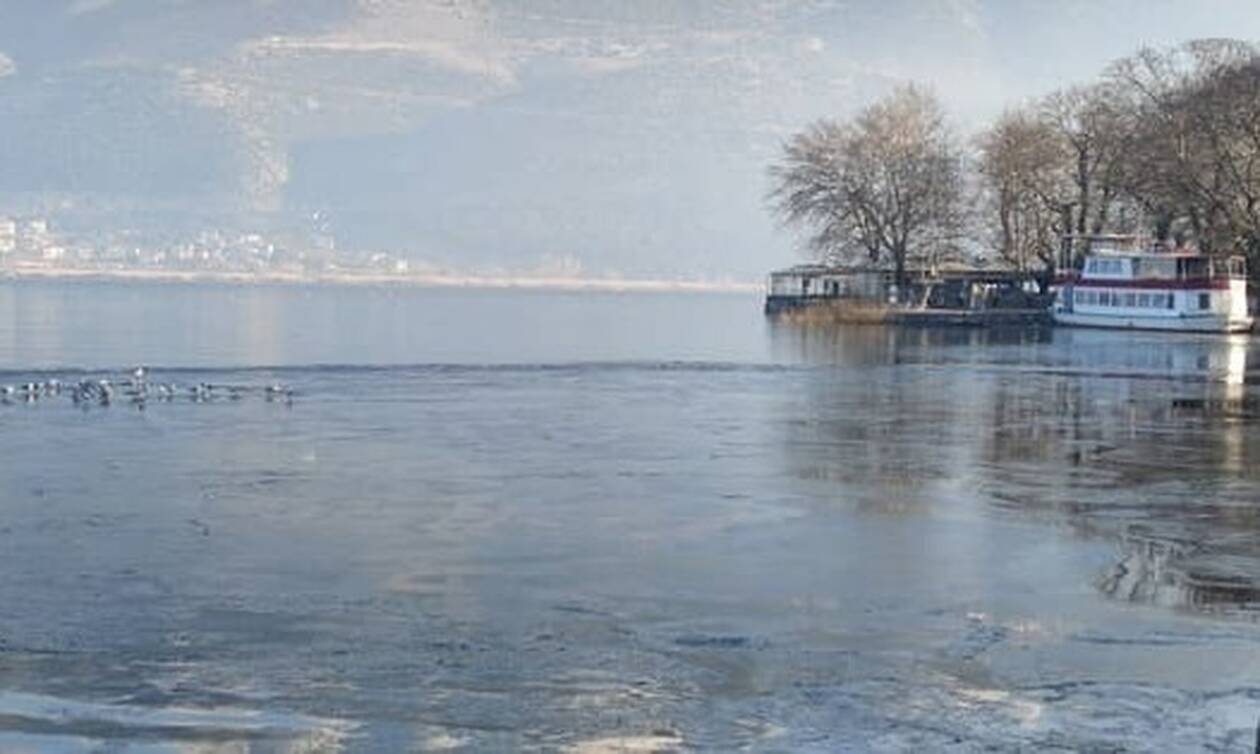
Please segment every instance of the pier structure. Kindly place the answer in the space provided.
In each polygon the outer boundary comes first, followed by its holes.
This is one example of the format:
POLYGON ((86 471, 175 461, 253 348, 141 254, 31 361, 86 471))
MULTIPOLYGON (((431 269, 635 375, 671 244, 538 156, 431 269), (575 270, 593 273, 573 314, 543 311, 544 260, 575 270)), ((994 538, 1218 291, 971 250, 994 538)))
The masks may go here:
POLYGON ((771 273, 767 282, 765 309, 767 315, 832 322, 958 326, 993 326, 1011 324, 1037 324, 1049 321, 1049 298, 1037 277, 1027 272, 963 268, 940 270, 915 269, 905 272, 906 284, 899 287, 895 270, 876 267, 846 267, 815 264, 804 264, 771 273))

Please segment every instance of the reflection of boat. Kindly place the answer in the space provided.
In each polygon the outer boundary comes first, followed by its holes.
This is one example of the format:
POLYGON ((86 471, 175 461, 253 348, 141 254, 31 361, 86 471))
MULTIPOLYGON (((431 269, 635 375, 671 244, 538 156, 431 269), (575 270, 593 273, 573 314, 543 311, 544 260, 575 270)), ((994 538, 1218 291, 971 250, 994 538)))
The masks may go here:
POLYGON ((1255 559, 1206 551, 1204 547, 1187 541, 1131 535, 1122 536, 1122 551, 1119 560, 1098 578, 1096 585, 1105 594, 1113 598, 1126 601, 1219 612, 1243 611, 1254 612, 1260 605, 1260 584, 1254 578, 1255 559))
POLYGON ((1253 324, 1248 311, 1246 268, 1243 257, 1210 257, 1184 247, 1170 248, 1157 243, 1143 245, 1135 238, 1114 236, 1094 239, 1080 269, 1060 278, 1053 313, 1056 323, 1075 326, 1205 332, 1247 332, 1253 324))

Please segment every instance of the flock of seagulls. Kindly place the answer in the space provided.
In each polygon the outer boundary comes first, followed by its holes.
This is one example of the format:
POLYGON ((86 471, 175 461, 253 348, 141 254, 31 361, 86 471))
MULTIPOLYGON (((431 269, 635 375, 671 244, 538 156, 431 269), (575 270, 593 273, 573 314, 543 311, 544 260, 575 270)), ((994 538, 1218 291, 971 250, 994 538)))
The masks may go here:
MULTIPOLYGON (((151 380, 149 370, 144 367, 138 367, 122 379, 87 378, 66 382, 56 379, 48 379, 43 381, 0 385, 0 404, 32 403, 68 396, 76 406, 87 408, 94 406, 109 406, 117 402, 126 402, 142 410, 150 402, 170 403, 180 399, 196 403, 206 403, 217 400, 239 401, 248 394, 260 392, 260 388, 238 385, 223 385, 201 382, 190 384, 151 380)), ((294 393, 291 387, 280 383, 272 383, 261 388, 261 392, 266 401, 292 405, 294 393)))

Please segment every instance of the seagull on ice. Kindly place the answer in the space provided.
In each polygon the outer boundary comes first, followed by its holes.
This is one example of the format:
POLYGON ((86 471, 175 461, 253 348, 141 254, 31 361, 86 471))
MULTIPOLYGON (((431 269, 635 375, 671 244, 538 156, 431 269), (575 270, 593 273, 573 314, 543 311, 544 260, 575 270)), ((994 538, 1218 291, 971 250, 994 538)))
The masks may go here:
POLYGON ((265 392, 266 400, 270 402, 282 398, 287 402, 291 402, 293 393, 292 389, 288 386, 278 383, 274 383, 265 387, 265 392))

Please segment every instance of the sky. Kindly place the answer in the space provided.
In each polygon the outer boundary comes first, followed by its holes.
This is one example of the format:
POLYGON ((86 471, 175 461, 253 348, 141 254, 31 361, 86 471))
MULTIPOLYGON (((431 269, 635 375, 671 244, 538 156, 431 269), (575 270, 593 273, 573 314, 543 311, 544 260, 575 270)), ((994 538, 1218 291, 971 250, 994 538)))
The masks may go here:
POLYGON ((800 256, 792 236, 778 228, 765 208, 766 170, 784 139, 819 116, 843 118, 906 80, 926 83, 942 98, 960 134, 973 133, 1004 108, 1094 76, 1110 61, 1145 45, 1168 45, 1203 36, 1260 40, 1260 3, 1250 0, 711 0, 6 0, 0 3, 0 212, 46 212, 66 226, 140 226, 180 232, 207 227, 304 223, 317 212, 343 248, 384 249, 441 268, 487 273, 560 272, 577 275, 751 280, 800 256))

